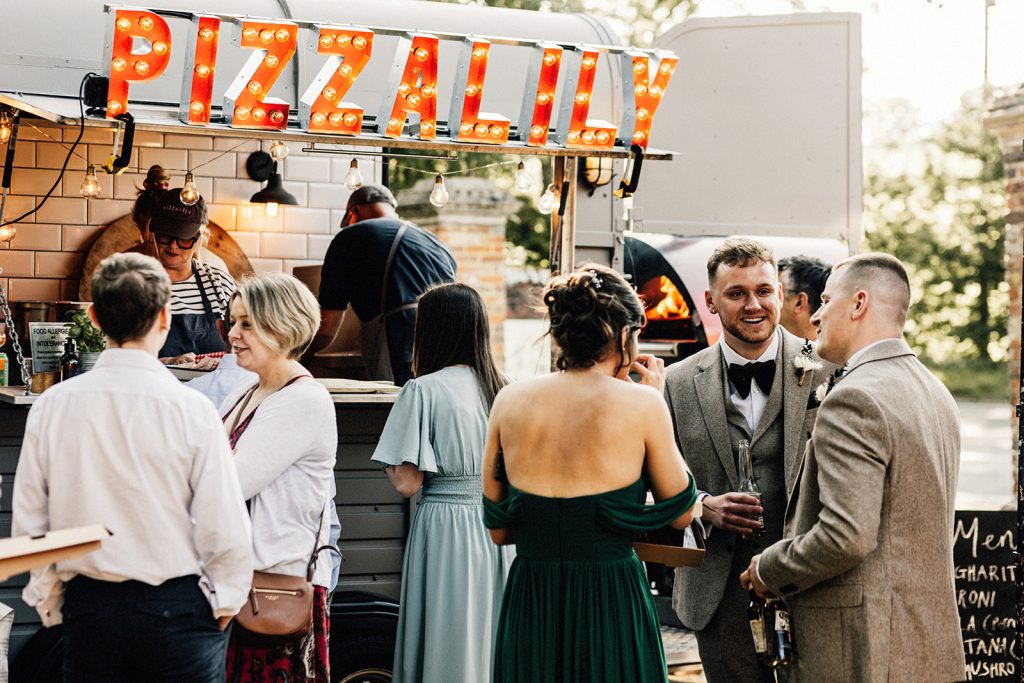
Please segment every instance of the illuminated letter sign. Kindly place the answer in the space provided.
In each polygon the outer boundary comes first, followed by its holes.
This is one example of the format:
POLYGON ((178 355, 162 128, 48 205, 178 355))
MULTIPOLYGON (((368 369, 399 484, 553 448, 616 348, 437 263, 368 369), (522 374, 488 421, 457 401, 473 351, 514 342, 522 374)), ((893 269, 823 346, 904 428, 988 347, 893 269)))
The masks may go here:
POLYGON ((456 140, 495 144, 503 144, 508 141, 510 120, 498 114, 490 113, 480 113, 485 78, 490 48, 490 43, 485 40, 467 38, 460 47, 459 59, 449 114, 449 124, 451 138, 456 140), (463 85, 463 73, 466 77, 463 85))
POLYGON ((387 84, 387 90, 377 120, 377 133, 394 138, 400 137, 409 113, 419 115, 419 139, 430 140, 436 138, 436 106, 438 37, 427 34, 409 34, 399 40, 396 56, 387 84), (403 67, 402 54, 407 54, 403 67))
POLYGON ((182 122, 197 125, 207 125, 210 121, 214 75, 221 22, 219 18, 211 16, 193 15, 192 22, 194 29, 189 35, 182 81, 182 92, 179 104, 179 118, 182 122))
POLYGON ((225 93, 224 113, 234 127, 276 129, 283 129, 287 127, 289 105, 282 99, 266 97, 295 52, 297 39, 297 25, 289 22, 243 20, 239 22, 241 31, 235 44, 255 50, 225 93))
POLYGON ((369 60, 372 51, 373 33, 367 30, 324 26, 318 26, 316 45, 317 52, 330 55, 321 70, 299 100, 299 117, 301 123, 308 131, 357 135, 362 131, 363 108, 342 100, 369 60))
POLYGON ((518 125, 519 138, 531 146, 544 146, 547 142, 549 128, 554 106, 555 91, 562 55, 562 48, 557 45, 539 44, 533 48, 534 55, 528 73, 518 125))
POLYGON ((565 63, 566 73, 559 114, 556 136, 557 142, 569 148, 582 149, 612 149, 615 143, 616 126, 606 121, 588 118, 590 103, 600 53, 596 50, 584 47, 565 52, 563 59, 565 63))
POLYGON ((147 10, 116 9, 114 23, 108 26, 106 42, 109 46, 110 59, 104 65, 103 72, 109 79, 106 113, 107 118, 112 118, 127 110, 129 83, 151 81, 163 74, 170 59, 171 47, 171 34, 167 24, 163 18, 147 10))
POLYGON ((659 51, 654 53, 658 60, 655 64, 647 53, 629 52, 622 55, 621 63, 624 76, 625 90, 624 98, 625 110, 621 127, 624 140, 628 134, 632 142, 646 149, 649 142, 651 123, 678 62, 678 58, 671 54, 659 51))

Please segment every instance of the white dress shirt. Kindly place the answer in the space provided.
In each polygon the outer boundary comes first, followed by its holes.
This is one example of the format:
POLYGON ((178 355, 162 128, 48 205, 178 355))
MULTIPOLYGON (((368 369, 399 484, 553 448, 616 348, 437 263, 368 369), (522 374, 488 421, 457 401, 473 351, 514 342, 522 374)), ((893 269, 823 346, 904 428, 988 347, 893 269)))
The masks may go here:
POLYGON ((259 378, 257 374, 240 367, 237 363, 237 355, 226 353, 220 360, 216 369, 212 371, 187 382, 186 386, 207 396, 216 408, 221 409, 228 396, 233 393, 241 387, 249 387, 257 382, 259 378))
MULTIPOLYGON (((751 436, 755 433, 768 399, 768 395, 762 392, 756 381, 751 381, 751 390, 746 398, 742 398, 732 385, 727 382, 731 399, 735 407, 740 411, 748 425, 751 436)), ((780 340, 780 334, 777 328, 769 347, 756 359, 752 361, 742 356, 729 346, 723 335, 720 346, 726 366, 733 364, 743 365, 753 362, 776 361, 780 340)))
POLYGON ((138 349, 107 349, 92 370, 48 389, 30 409, 14 484, 12 534, 40 534, 50 530, 100 523, 113 533, 98 551, 33 570, 22 595, 27 604, 36 606, 46 626, 61 622, 64 583, 78 575, 109 582, 135 580, 155 586, 176 577, 196 574, 216 616, 234 615, 244 603, 251 585, 253 559, 249 521, 221 421, 209 401, 181 384, 157 359, 138 349))

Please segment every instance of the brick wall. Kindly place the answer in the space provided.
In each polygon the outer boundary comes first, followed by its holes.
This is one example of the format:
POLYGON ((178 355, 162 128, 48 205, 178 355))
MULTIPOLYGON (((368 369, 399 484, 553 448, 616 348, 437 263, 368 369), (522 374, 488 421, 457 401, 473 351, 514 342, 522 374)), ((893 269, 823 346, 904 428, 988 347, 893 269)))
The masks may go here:
MULTIPOLYGON (((61 183, 38 213, 17 226, 17 237, 9 244, 0 244, 0 281, 13 300, 77 300, 81 266, 86 253, 106 225, 129 212, 149 166, 159 164, 172 171, 172 185, 181 186, 185 169, 209 162, 195 171, 195 181, 207 203, 211 219, 232 234, 257 271, 283 270, 289 272, 296 265, 320 264, 332 237, 337 232, 349 192, 342 184, 352 157, 304 154, 301 143, 289 143, 290 155, 279 165, 285 188, 298 199, 299 206, 282 206, 277 217, 267 217, 261 205, 248 205, 248 199, 261 185, 247 177, 245 163, 248 154, 259 149, 259 141, 201 135, 156 133, 137 131, 130 166, 121 176, 98 175, 102 193, 97 199, 83 199, 79 193, 87 162, 73 155, 61 183)), ((6 221, 35 207, 58 176, 67 151, 60 143, 71 145, 79 129, 23 120, 16 148, 15 169, 5 211, 6 221)), ((87 129, 77 152, 98 165, 112 153, 114 131, 87 129)), ((380 180, 380 168, 377 159, 360 157, 360 168, 367 182, 380 180)), ((0 159, 7 147, 0 145, 0 159)))
MULTIPOLYGON (((1007 181, 1008 210, 1005 239, 1006 259, 1006 278, 1010 286, 1009 327, 1009 381, 1011 389, 1011 403, 1017 404, 1020 389, 1019 382, 1021 362, 1021 309, 1022 261, 1024 253, 1024 88, 1014 94, 998 100, 986 119, 986 127, 1000 138, 1004 155, 1004 168, 1007 181)), ((1015 417, 1012 450, 1014 455, 1013 476, 1016 481, 1018 444, 1017 423, 1015 417)))

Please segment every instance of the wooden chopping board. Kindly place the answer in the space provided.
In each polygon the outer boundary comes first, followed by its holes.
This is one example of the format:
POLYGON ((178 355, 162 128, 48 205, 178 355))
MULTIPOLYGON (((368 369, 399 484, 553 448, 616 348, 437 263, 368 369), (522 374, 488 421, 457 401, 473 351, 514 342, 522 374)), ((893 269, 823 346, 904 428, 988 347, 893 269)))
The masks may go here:
MULTIPOLYGON (((79 301, 91 301, 91 278, 96 268, 103 259, 113 254, 126 251, 142 243, 142 236, 130 214, 121 217, 112 223, 93 244, 84 261, 80 280, 79 301)), ((236 281, 253 272, 252 266, 240 247, 227 231, 212 221, 208 224, 210 236, 206 249, 223 261, 229 272, 236 281)))

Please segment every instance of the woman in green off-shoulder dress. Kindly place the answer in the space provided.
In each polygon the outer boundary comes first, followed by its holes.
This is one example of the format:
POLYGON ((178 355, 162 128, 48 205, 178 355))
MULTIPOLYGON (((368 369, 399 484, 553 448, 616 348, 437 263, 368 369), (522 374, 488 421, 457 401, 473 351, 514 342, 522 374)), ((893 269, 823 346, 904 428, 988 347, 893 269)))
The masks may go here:
POLYGON ((489 424, 484 466, 484 522, 497 544, 515 543, 518 551, 505 590, 495 644, 494 681, 542 683, 597 682, 662 683, 667 677, 659 627, 644 568, 632 549, 632 539, 641 532, 668 526, 683 528, 693 519, 697 490, 676 448, 668 409, 661 395, 665 368, 656 358, 636 353, 636 335, 643 323, 643 308, 635 293, 617 272, 591 264, 567 276, 553 278, 544 292, 560 372, 505 387, 494 403, 489 424), (658 503, 644 505, 649 487, 658 503))

